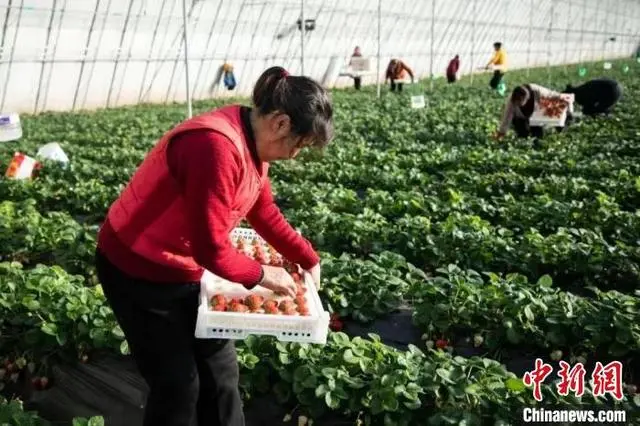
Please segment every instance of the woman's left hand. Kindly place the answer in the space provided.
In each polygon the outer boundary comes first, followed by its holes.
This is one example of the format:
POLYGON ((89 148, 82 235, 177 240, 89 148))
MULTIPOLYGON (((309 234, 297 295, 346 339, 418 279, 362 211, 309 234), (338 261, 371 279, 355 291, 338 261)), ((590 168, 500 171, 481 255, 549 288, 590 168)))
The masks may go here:
POLYGON ((317 290, 321 290, 321 275, 320 262, 313 267, 309 270, 307 272, 311 274, 313 280, 317 290))

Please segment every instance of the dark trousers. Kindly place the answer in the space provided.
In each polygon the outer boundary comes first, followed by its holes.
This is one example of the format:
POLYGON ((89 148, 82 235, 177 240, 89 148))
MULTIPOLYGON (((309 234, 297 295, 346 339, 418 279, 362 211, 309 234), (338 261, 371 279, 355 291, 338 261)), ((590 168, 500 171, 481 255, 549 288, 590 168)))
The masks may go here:
POLYGON ((518 137, 523 138, 531 137, 538 138, 542 138, 544 135, 544 128, 536 126, 530 126, 529 118, 519 118, 517 117, 512 120, 512 125, 515 132, 518 137))
POLYGON ((144 426, 244 426, 244 417, 238 385, 239 371, 234 343, 229 340, 195 339, 194 335, 199 297, 199 283, 155 283, 130 277, 117 268, 100 252, 96 252, 97 273, 105 294, 126 337, 131 352, 141 374, 150 388, 144 415, 144 426))
POLYGON ((497 89, 497 88, 502 80, 502 79, 504 75, 505 74, 498 70, 495 70, 493 76, 490 81, 490 87, 493 89, 497 89))
POLYGON ((356 90, 360 90, 361 88, 361 77, 354 77, 354 86, 356 90))
POLYGON ((398 92, 402 92, 403 90, 403 83, 397 83, 393 81, 391 81, 390 86, 390 88, 392 92, 398 90, 398 92))
POLYGON ((455 83, 456 81, 456 75, 447 75, 447 79, 448 83, 455 83))

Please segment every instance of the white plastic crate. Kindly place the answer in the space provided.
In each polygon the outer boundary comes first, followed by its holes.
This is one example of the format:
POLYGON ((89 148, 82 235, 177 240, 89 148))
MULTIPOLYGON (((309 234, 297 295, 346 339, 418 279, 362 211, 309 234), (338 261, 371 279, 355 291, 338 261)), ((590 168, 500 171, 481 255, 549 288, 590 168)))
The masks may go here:
POLYGON ((540 110, 535 110, 530 119, 530 126, 551 127, 564 127, 566 121, 567 115, 567 109, 565 109, 559 118, 546 117, 540 110))
POLYGON ((394 83, 397 84, 409 85, 412 84, 412 80, 409 78, 403 78, 405 79, 401 79, 393 80, 394 83))
MULTIPOLYGON (((307 291, 305 295, 309 311, 309 316, 290 316, 256 313, 222 312, 209 310, 209 300, 215 294, 222 293, 228 298, 239 297, 243 298, 251 294, 256 294, 268 299, 284 300, 285 296, 276 296, 271 290, 258 286, 250 291, 240 284, 234 283, 217 276, 206 270, 201 280, 200 302, 196 326, 195 337, 204 339, 211 338, 241 340, 252 334, 257 335, 271 335, 282 341, 316 343, 325 345, 329 328, 329 313, 325 311, 310 274, 303 272, 303 278, 307 291)), ((252 229, 242 228, 235 228, 231 235, 231 240, 235 243, 239 237, 247 242, 245 251, 249 256, 253 250, 251 242, 254 238, 258 239, 268 253, 266 242, 252 229)))
POLYGON ((573 105, 575 98, 575 94, 561 94, 560 97, 568 102, 568 107, 564 109, 562 113, 559 118, 545 117, 541 109, 536 108, 530 118, 530 126, 553 127, 564 127, 569 112, 573 113, 573 105))

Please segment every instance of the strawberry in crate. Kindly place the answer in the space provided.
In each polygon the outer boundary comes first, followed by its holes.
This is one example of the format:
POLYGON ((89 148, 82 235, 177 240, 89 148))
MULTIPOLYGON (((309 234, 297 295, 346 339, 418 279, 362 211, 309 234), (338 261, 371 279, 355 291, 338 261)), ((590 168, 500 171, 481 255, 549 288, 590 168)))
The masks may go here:
POLYGON ((244 301, 240 298, 234 298, 229 302, 228 306, 228 310, 232 312, 234 312, 245 313, 250 311, 249 307, 242 302, 244 301))
POLYGON ((544 117, 556 118, 560 118, 562 114, 569 104, 568 102, 561 98, 549 97, 541 98, 539 102, 539 106, 543 113, 544 117))
POLYGON ((216 311, 226 311, 226 299, 224 295, 220 294, 215 294, 210 300, 210 304, 211 310, 216 311))
POLYGON ((264 248, 263 246, 258 239, 259 238, 254 238, 252 242, 253 254, 254 259, 261 264, 267 264, 266 259, 264 248))
POLYGON ((296 295, 299 296, 304 296, 304 295, 307 291, 307 289, 304 283, 304 281, 300 273, 296 272, 291 272, 290 274, 294 281, 296 285, 296 295))
POLYGON ((245 297, 244 303, 249 309, 253 313, 262 313, 263 309, 264 298, 259 295, 253 294, 245 297))
POLYGON ((308 316, 310 315, 309 310, 306 298, 302 295, 300 295, 296 297, 295 301, 297 308, 298 313, 303 316, 308 316))
POLYGON ((279 305, 279 308, 281 312, 285 315, 293 316, 298 314, 297 309, 297 307, 294 301, 290 299, 286 299, 282 301, 281 301, 279 305))
POLYGON ((266 314, 280 315, 280 312, 278 308, 278 302, 275 300, 268 300, 264 302, 263 307, 266 314))

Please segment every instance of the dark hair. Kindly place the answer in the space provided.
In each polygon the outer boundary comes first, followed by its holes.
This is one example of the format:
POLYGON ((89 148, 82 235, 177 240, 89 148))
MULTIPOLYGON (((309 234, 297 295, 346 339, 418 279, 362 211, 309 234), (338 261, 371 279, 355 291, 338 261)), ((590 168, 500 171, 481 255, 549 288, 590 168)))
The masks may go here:
POLYGON ((575 86, 574 88, 571 84, 567 84, 567 85, 563 93, 575 93, 575 86))
POLYGON ((500 42, 495 42, 494 45, 495 48, 500 49, 502 47, 502 43, 500 42))
POLYGON ((253 90, 252 101, 260 115, 266 115, 276 111, 286 114, 290 117, 293 132, 297 135, 305 137, 313 137, 314 141, 313 146, 318 147, 325 147, 333 137, 333 112, 331 102, 325 89, 315 81, 305 76, 292 76, 282 67, 276 66, 268 69, 260 76, 253 90))
POLYGON ((525 88, 521 86, 517 86, 512 92, 511 96, 511 100, 513 101, 515 100, 522 99, 527 96, 527 92, 525 88))

